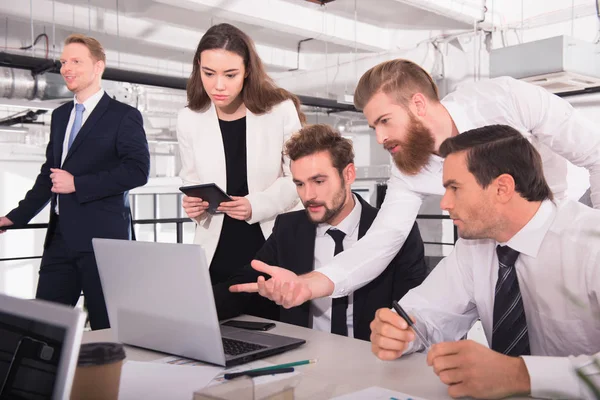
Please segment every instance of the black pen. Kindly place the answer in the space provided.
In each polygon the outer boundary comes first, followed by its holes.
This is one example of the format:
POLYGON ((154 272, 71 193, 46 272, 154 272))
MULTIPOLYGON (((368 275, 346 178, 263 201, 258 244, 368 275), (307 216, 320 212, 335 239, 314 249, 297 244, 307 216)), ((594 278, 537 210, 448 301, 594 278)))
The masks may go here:
POLYGON ((239 377, 244 376, 255 377, 268 375, 285 373, 294 372, 294 367, 288 367, 286 368, 282 368, 266 370, 252 371, 253 370, 244 371, 233 373, 227 373, 222 377, 226 380, 230 380, 239 377))
POLYGON ((398 314, 402 317, 413 330, 425 346, 427 351, 431 347, 431 343, 427 339, 424 334, 420 331, 406 312, 399 304, 395 299, 392 303, 393 307, 398 314))

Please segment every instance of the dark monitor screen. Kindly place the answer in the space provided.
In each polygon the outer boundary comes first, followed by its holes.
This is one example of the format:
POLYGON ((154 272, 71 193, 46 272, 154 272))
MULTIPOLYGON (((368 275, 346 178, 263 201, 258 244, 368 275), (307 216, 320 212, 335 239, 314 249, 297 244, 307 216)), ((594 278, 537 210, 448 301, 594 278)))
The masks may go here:
POLYGON ((64 327, 0 311, 0 400, 11 399, 43 400, 52 398, 64 342, 66 338, 67 331, 64 327))

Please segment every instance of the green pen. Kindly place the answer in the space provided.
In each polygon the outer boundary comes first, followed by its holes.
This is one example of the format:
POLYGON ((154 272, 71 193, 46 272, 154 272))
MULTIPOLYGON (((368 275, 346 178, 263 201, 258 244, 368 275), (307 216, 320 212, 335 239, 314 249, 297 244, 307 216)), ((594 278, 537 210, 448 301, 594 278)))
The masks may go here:
POLYGON ((277 365, 249 370, 248 372, 264 371, 283 368, 293 367, 301 365, 311 364, 317 362, 317 359, 308 359, 310 360, 305 360, 294 362, 277 365))

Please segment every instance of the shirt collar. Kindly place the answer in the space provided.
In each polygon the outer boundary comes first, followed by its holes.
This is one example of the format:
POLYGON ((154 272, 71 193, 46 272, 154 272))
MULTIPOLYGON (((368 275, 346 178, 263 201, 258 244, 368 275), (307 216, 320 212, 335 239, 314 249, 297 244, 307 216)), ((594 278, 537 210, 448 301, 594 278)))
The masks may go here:
MULTIPOLYGON (((352 236, 359 225, 361 213, 362 213, 362 206, 356 195, 352 194, 355 204, 352 210, 349 215, 336 226, 334 228, 344 232, 346 236, 352 236)), ((317 225, 316 236, 325 236, 328 229, 332 228, 331 224, 325 223, 321 223, 317 225)))
POLYGON ((509 240, 505 243, 497 243, 501 245, 506 245, 521 253, 536 258, 544 238, 552 223, 555 217, 557 209, 555 204, 549 200, 544 200, 541 204, 533 218, 519 231, 509 240))
POLYGON ((443 99, 440 101, 446 109, 450 115, 457 129, 459 134, 477 127, 469 118, 467 114, 465 109, 455 102, 449 99, 443 99))
POLYGON ((76 95, 74 95, 74 106, 77 104, 83 104, 86 112, 94 109, 95 107, 99 102, 103 96, 105 92, 101 87, 100 90, 91 96, 85 101, 83 103, 79 103, 77 100, 76 95))

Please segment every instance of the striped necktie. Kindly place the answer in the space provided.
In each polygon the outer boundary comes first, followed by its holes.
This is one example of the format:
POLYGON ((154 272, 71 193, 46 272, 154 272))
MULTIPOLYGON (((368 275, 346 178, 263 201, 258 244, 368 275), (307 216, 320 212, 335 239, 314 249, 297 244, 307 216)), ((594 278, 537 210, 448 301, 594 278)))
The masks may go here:
POLYGON ((493 350, 510 356, 530 355, 530 349, 527 322, 515 267, 515 263, 520 253, 507 246, 500 246, 498 245, 496 249, 499 262, 498 280, 496 285, 493 320, 492 347, 493 350))

